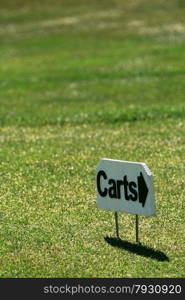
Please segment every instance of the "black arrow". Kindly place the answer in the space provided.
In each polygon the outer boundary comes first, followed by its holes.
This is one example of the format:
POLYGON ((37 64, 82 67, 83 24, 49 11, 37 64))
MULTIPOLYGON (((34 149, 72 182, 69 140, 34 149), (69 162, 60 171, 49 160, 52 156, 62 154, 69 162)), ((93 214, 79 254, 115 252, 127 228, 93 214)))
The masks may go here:
POLYGON ((139 200, 140 204, 141 202, 143 207, 144 207, 146 200, 148 192, 148 188, 144 179, 142 172, 140 172, 140 176, 137 177, 138 183, 139 200))

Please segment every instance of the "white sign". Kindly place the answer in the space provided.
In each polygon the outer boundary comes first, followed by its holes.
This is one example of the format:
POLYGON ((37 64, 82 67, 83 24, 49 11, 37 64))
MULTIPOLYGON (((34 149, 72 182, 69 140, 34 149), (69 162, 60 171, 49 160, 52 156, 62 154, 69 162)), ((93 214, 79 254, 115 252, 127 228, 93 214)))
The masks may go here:
POLYGON ((97 205, 99 208, 108 210, 125 212, 133 214, 145 215, 146 216, 155 215, 155 203, 154 190, 153 179, 152 174, 149 169, 145 163, 123 161, 107 159, 105 158, 100 161, 97 167, 96 172, 97 205))

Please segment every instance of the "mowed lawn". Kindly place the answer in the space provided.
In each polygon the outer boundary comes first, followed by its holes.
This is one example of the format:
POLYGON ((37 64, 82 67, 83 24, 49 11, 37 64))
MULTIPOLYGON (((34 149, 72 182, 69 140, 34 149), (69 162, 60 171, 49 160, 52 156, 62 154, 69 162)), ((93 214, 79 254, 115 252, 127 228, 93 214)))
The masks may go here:
POLYGON ((184 210, 185 165, 184 161, 185 143, 185 6, 184 0, 134 0, 130 1, 112 0, 59 0, 46 1, 1 0, 0 7, 0 218, 0 277, 180 277, 185 277, 184 210), (117 242, 113 212, 97 209, 96 202, 95 171, 99 160, 104 157, 122 160, 145 162, 151 170, 154 176, 157 213, 155 217, 140 216, 139 222, 141 246, 135 243, 135 215, 119 213, 120 235, 122 240, 117 242))

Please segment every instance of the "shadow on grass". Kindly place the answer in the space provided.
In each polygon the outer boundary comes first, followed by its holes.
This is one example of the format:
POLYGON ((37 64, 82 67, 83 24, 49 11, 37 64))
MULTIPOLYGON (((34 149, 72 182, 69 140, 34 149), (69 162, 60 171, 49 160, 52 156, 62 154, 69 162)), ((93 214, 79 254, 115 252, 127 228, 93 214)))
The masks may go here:
POLYGON ((162 251, 156 250, 152 248, 138 244, 132 243, 116 238, 106 236, 105 238, 104 236, 105 241, 112 246, 117 247, 124 250, 140 255, 145 257, 149 257, 152 259, 154 259, 160 261, 169 261, 169 259, 162 251))

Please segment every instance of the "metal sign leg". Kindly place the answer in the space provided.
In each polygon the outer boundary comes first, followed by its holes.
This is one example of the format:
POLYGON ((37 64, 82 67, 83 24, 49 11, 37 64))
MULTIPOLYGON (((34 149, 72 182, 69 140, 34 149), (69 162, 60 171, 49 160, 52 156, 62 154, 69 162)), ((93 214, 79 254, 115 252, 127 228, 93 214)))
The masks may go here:
POLYGON ((136 213, 136 243, 140 244, 138 243, 140 243, 139 240, 139 217, 136 213))
POLYGON ((119 213, 115 212, 115 219, 116 229, 116 233, 118 240, 119 238, 119 231, 118 218, 118 214, 119 213))

